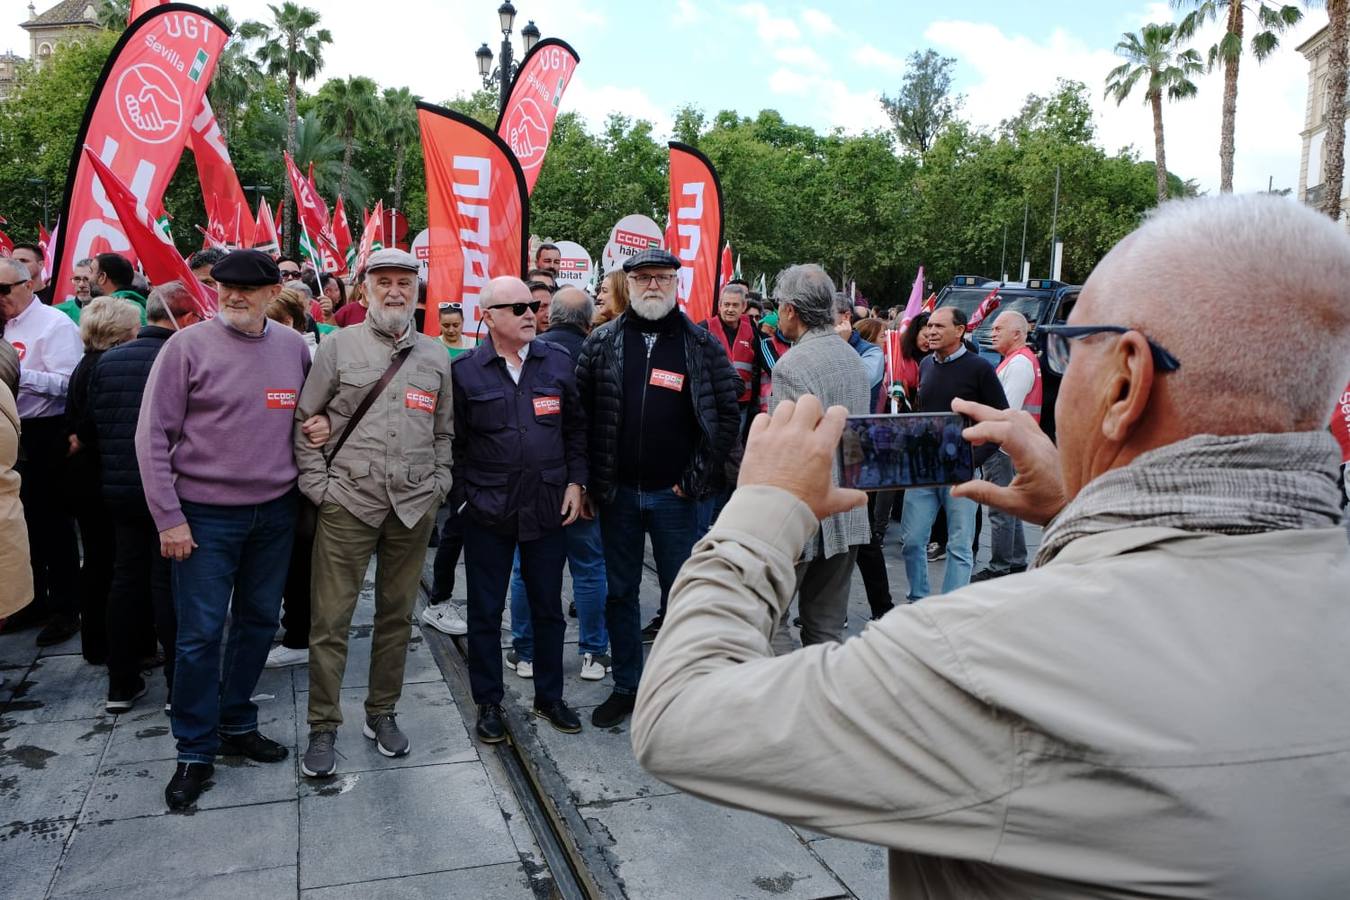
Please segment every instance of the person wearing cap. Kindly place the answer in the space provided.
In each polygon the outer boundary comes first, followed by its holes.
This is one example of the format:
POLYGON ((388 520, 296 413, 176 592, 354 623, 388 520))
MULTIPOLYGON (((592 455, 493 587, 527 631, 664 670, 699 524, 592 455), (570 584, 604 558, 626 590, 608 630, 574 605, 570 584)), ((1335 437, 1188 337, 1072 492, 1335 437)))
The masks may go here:
POLYGON ((590 334, 578 359, 577 376, 589 427, 591 494, 599 505, 607 578, 606 624, 610 635, 614 683, 613 694, 591 714, 595 727, 613 727, 632 712, 643 665, 643 638, 660 630, 668 593, 697 536, 697 503, 719 493, 728 482, 727 462, 738 445, 740 379, 719 342, 676 307, 677 275, 681 260, 664 249, 648 249, 624 261, 630 304, 628 311, 590 334), (650 535, 661 592, 659 612, 644 631, 640 621, 639 595, 646 534, 650 535))
POLYGON ((298 472, 291 444, 292 419, 311 358, 301 335, 267 320, 265 308, 282 291, 277 264, 263 251, 233 250, 210 270, 218 284, 219 310, 215 318, 175 333, 164 345, 152 367, 136 426, 135 447, 146 502, 159 534, 161 555, 171 560, 171 578, 178 623, 172 703, 172 730, 177 742, 177 768, 164 793, 170 809, 190 808, 212 775, 216 754, 242 755, 259 762, 279 762, 288 755, 286 747, 258 733, 258 709, 251 699, 277 626, 296 518, 298 472), (221 645, 228 613, 231 623, 222 666, 221 645))
POLYGON ((347 661, 349 627, 370 559, 376 557, 375 613, 363 732, 387 758, 408 754, 411 743, 397 725, 395 707, 401 694, 413 610, 428 541, 440 503, 450 491, 453 421, 450 360, 439 342, 413 328, 419 264, 410 253, 389 247, 371 255, 363 276, 369 308, 362 323, 333 333, 321 342, 295 411, 294 447, 301 491, 318 509, 313 555, 309 657, 308 746, 300 766, 304 776, 326 778, 336 771, 336 736, 343 721, 339 693, 347 661), (315 415, 328 417, 333 434, 322 448, 313 447, 301 424, 315 415))

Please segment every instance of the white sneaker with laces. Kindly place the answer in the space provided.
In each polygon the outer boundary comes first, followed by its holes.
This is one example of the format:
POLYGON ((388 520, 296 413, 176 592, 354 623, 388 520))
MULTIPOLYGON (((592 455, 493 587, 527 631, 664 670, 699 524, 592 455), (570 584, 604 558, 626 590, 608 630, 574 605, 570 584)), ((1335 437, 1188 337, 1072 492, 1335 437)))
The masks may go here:
POLYGON ((582 663, 580 671, 580 678, 589 681, 600 681, 613 669, 609 655, 585 653, 582 658, 582 663))
POLYGON ((421 614, 420 618, 423 623, 447 635, 459 636, 467 634, 467 621, 461 609, 451 601, 426 606, 421 614))
POLYGON ((533 666, 532 661, 520 659, 516 651, 512 650, 506 654, 506 665, 514 670, 519 677, 526 679, 532 678, 533 674, 533 666))
POLYGON ((265 668, 280 668, 296 665, 307 664, 309 659, 309 653, 308 649, 301 650, 288 648, 281 644, 277 644, 269 652, 265 664, 265 668))

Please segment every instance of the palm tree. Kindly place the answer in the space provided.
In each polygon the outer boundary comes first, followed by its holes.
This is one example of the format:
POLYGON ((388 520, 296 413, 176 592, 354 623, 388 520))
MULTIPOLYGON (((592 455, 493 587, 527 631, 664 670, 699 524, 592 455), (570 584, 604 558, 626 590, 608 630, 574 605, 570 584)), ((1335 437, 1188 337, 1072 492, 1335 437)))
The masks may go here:
POLYGON ((1297 6, 1262 0, 1171 0, 1175 8, 1193 8, 1180 23, 1178 35, 1181 40, 1189 40, 1202 25, 1224 18, 1225 30, 1221 39, 1208 50, 1207 61, 1209 70, 1222 63, 1224 74, 1224 88, 1220 148, 1220 192, 1232 192, 1235 145, 1235 122, 1238 74, 1244 48, 1248 45, 1258 62, 1264 61, 1279 45, 1279 34, 1302 19, 1302 12, 1297 6), (1254 13, 1259 30, 1244 42, 1248 13, 1254 13))
POLYGON ((248 55, 244 38, 239 32, 228 7, 221 5, 211 11, 233 34, 220 56, 209 87, 209 98, 224 137, 227 142, 232 128, 243 106, 259 83, 261 72, 256 61, 248 55))
POLYGON ((1335 221, 1340 219, 1344 186, 1346 121, 1347 105, 1350 99, 1347 95, 1348 80, 1347 73, 1350 54, 1350 0, 1308 0, 1308 6, 1325 5, 1329 16, 1329 46, 1324 150, 1325 170, 1322 182, 1322 210, 1335 221))
POLYGON ((1137 33, 1125 33, 1115 48, 1116 53, 1128 60, 1108 74, 1106 81, 1106 96, 1114 98, 1118 105, 1122 104, 1139 82, 1147 76, 1144 100, 1152 109, 1154 132, 1157 199, 1160 204, 1168 198, 1168 188, 1162 110, 1164 92, 1171 101, 1193 97, 1198 90, 1191 79, 1203 71, 1203 63, 1198 53, 1193 49, 1177 52, 1177 25, 1169 24, 1147 24, 1137 33))
MULTIPOLYGON (((287 80, 287 148, 294 156, 297 121, 297 81, 312 79, 323 66, 322 45, 332 43, 331 33, 326 29, 318 28, 320 17, 317 11, 286 0, 280 7, 269 3, 273 23, 247 22, 240 28, 240 34, 247 39, 259 39, 263 42, 254 55, 269 75, 285 75, 287 80)), ((286 178, 284 188, 284 233, 288 246, 294 240, 293 209, 290 181, 286 178)))
MULTIPOLYGON (((314 111, 299 118, 296 131, 296 147, 294 156, 297 167, 303 172, 308 171, 312 163, 315 184, 322 196, 335 197, 344 176, 344 142, 323 123, 314 111)), ((346 173, 348 188, 347 201, 354 207, 365 204, 369 199, 371 191, 368 180, 361 172, 353 170, 346 173)))
POLYGON ((121 32, 129 25, 130 6, 130 0, 100 0, 95 9, 94 18, 100 28, 121 32))
POLYGON ((402 196, 405 174, 405 165, 408 147, 421 139, 415 104, 418 99, 407 87, 389 88, 384 91, 382 119, 385 123, 383 137, 386 143, 393 146, 395 154, 395 179, 393 189, 393 204, 395 209, 402 208, 402 196))
POLYGON ((346 79, 331 79, 322 86, 316 96, 316 109, 321 123, 338 134, 344 145, 341 174, 338 195, 346 194, 352 156, 357 137, 364 137, 375 129, 380 117, 380 102, 377 85, 372 79, 362 76, 353 76, 346 79))

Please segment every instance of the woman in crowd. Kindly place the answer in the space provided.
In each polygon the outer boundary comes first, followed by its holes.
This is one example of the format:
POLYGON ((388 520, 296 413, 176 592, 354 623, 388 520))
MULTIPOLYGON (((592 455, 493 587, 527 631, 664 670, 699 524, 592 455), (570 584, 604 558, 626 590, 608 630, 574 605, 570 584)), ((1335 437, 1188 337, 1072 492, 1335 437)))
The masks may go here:
POLYGON ((71 375, 65 415, 69 446, 67 495, 79 527, 83 552, 79 581, 81 605, 81 632, 82 654, 91 664, 104 665, 107 659, 106 609, 108 588, 112 578, 114 546, 113 527, 103 503, 97 448, 82 445, 77 432, 90 415, 89 386, 96 365, 105 351, 135 338, 141 322, 141 308, 130 300, 110 296, 93 299, 81 312, 80 331, 85 353, 71 375))
POLYGON ((334 323, 340 327, 346 327, 357 324, 364 320, 366 315, 366 303, 364 285, 363 281, 358 281, 351 289, 347 301, 340 310, 336 311, 334 315, 334 323))
MULTIPOLYGON (((886 329, 886 323, 881 319, 869 316, 858 320, 853 328, 863 340, 882 348, 884 354, 885 349, 883 336, 886 329)), ((878 413, 888 411, 888 400, 883 393, 879 399, 877 406, 873 411, 878 413)))
POLYGON ((323 315, 317 324, 321 333, 326 333, 333 330, 337 327, 335 320, 336 315, 347 302, 346 287, 339 277, 331 273, 324 273, 321 278, 322 286, 322 292, 317 299, 323 315))
POLYGON ((464 316, 462 304, 457 302, 442 302, 437 305, 440 330, 440 341, 446 348, 452 360, 476 347, 478 341, 464 334, 464 316))
POLYGON ((620 316, 628 309, 629 299, 626 275, 621 269, 617 269, 604 277, 598 289, 596 300, 596 314, 594 323, 597 327, 620 316))

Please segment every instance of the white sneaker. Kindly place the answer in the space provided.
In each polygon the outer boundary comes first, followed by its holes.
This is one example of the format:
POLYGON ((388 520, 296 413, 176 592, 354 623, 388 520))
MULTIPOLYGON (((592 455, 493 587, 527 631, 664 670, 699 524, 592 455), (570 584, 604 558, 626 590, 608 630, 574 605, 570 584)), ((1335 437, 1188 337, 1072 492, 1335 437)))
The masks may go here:
POLYGON ((279 668, 308 663, 309 657, 308 649, 301 650, 288 648, 283 645, 278 644, 269 651, 265 664, 265 668, 279 668))
POLYGON ((597 654, 585 653, 582 658, 582 663, 580 671, 580 679, 594 681, 602 680, 612 669, 611 657, 606 654, 597 654))
POLYGON ((514 670, 519 677, 526 679, 532 678, 533 674, 533 666, 532 661, 520 659, 515 651, 511 649, 506 656, 506 665, 514 670))
POLYGON ((420 618, 423 623, 447 635, 465 635, 467 631, 467 621, 461 609, 451 601, 426 606, 421 614, 420 618))

